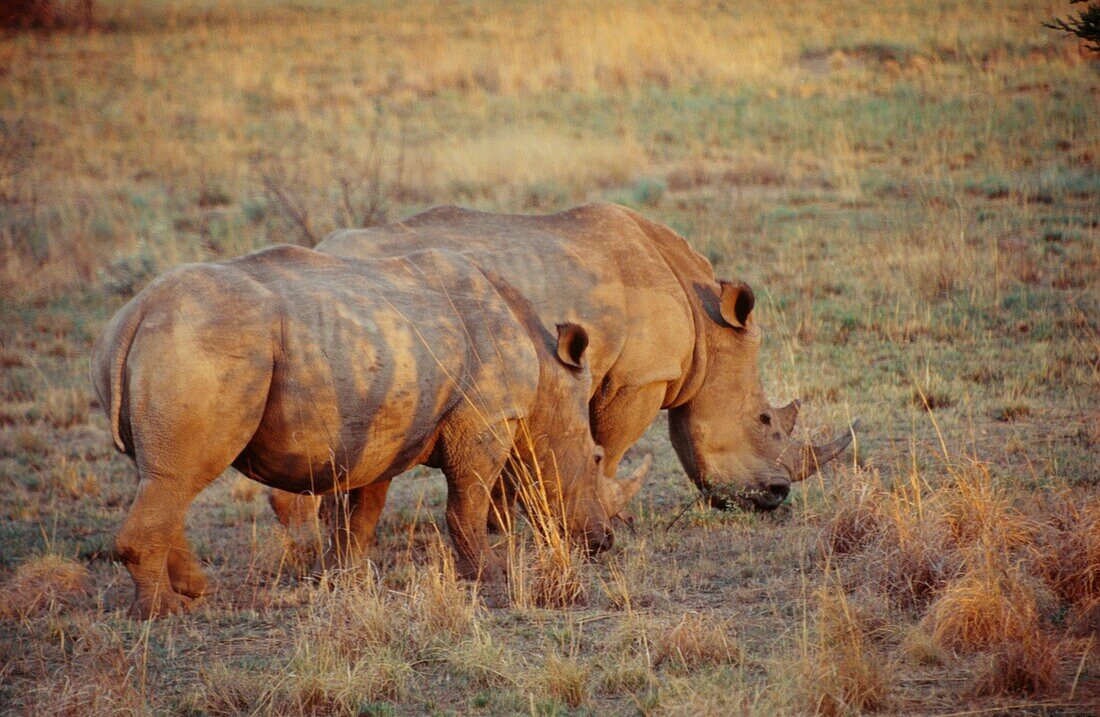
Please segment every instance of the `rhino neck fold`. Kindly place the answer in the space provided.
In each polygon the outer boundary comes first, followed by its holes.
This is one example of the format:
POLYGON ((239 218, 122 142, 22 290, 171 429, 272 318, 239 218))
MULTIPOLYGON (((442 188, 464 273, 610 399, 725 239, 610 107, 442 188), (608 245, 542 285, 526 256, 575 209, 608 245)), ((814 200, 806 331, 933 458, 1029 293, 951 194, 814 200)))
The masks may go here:
POLYGON ((694 300, 684 285, 684 281, 677 273, 673 271, 681 285, 685 290, 685 300, 689 307, 693 328, 694 339, 691 353, 679 378, 669 383, 661 409, 673 409, 685 405, 695 397, 705 381, 708 364, 707 359, 707 338, 706 334, 707 318, 698 300, 694 300))
POLYGON ((651 221, 632 210, 624 210, 638 228, 647 236, 663 262, 680 286, 683 300, 691 317, 694 337, 692 355, 688 358, 678 379, 669 382, 661 409, 675 408, 689 402, 698 391, 704 381, 706 370, 706 332, 707 320, 699 296, 700 286, 712 287, 710 293, 717 293, 718 283, 709 262, 691 247, 687 240, 669 228, 651 221))

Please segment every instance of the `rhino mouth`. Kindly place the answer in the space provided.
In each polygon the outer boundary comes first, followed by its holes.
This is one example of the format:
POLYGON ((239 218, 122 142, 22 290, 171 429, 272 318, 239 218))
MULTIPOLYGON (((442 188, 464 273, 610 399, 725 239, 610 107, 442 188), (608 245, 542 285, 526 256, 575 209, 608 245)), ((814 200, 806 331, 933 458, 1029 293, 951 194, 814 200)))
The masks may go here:
POLYGON ((781 488, 777 486, 768 489, 760 488, 731 491, 717 491, 712 488, 703 490, 703 498, 711 508, 723 511, 731 511, 737 509, 749 511, 768 512, 775 510, 783 503, 789 493, 789 485, 781 488))
POLYGON ((775 510, 785 501, 793 484, 804 480, 818 471, 822 466, 838 457, 851 443, 860 423, 858 419, 852 423, 848 432, 841 434, 831 442, 821 445, 814 445, 807 443, 791 443, 775 462, 786 471, 788 478, 775 477, 763 480, 757 487, 740 489, 724 488, 705 479, 696 481, 707 503, 713 508, 726 511, 736 508, 765 512, 775 510))

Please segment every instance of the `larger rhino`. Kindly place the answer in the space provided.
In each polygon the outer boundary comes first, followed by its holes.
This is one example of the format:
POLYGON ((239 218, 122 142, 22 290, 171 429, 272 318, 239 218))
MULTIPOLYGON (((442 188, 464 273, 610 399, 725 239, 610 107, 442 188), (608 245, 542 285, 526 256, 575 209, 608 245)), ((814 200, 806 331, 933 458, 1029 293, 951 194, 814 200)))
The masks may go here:
POLYGON ((509 457, 542 475, 550 506, 560 506, 559 519, 593 551, 610 545, 609 510, 600 497, 606 479, 598 464, 603 452, 593 441, 586 405, 591 389, 586 330, 568 321, 549 331, 513 287, 457 254, 434 250, 369 263, 283 245, 227 261, 180 267, 157 279, 117 313, 94 345, 91 368, 95 389, 108 414, 116 447, 134 458, 140 476, 136 498, 117 537, 116 549, 135 581, 134 615, 144 617, 182 610, 205 589, 205 578, 184 537, 184 517, 193 498, 230 465, 257 481, 292 493, 348 491, 350 512, 338 518, 331 548, 336 559, 355 561, 372 534, 391 478, 418 463, 441 468, 447 477, 447 522, 462 574, 494 581, 501 567, 490 551, 485 531, 491 489, 509 457), (537 439, 513 443, 518 432, 537 439))
POLYGON ((416 248, 435 247, 463 252, 510 282, 545 316, 563 316, 587 326, 591 340, 589 358, 593 380, 589 409, 594 439, 606 449, 603 470, 612 477, 627 449, 634 444, 662 409, 668 410, 671 441, 685 471, 711 505, 724 509, 737 505, 773 510, 786 498, 793 483, 805 479, 844 450, 851 440, 850 431, 820 447, 792 439, 800 405, 797 400, 779 409, 769 404, 760 381, 759 354, 762 333, 753 318, 754 294, 748 285, 716 279, 712 266, 675 232, 621 205, 591 204, 550 215, 532 216, 485 213, 451 206, 437 207, 390 225, 333 232, 316 249, 341 256, 378 257, 404 253, 416 248))

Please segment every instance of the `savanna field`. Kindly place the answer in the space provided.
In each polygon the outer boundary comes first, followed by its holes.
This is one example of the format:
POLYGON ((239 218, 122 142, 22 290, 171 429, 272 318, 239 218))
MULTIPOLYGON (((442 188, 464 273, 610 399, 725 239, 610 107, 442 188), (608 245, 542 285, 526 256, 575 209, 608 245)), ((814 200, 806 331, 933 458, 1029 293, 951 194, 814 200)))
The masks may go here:
POLYGON ((1092 715, 1100 710, 1100 69, 1096 55, 1040 23, 1084 7, 1061 2, 381 2, 100 2, 91 27, 0 34, 0 713, 10 714, 705 714, 1092 715), (192 613, 146 623, 126 616, 134 588, 112 545, 136 486, 133 462, 118 453, 88 377, 90 345, 111 315, 158 274, 180 263, 228 258, 276 243, 314 244, 332 229, 395 220, 439 203, 518 213, 549 213, 594 200, 624 204, 676 230, 724 276, 755 288, 764 384, 774 405, 805 398, 800 436, 819 439, 861 417, 855 448, 796 489, 775 513, 721 512, 703 505, 672 450, 663 413, 624 461, 628 472, 653 453, 654 466, 612 551, 590 562, 559 550, 523 520, 498 548, 512 562, 509 607, 487 608, 472 584, 455 577, 443 514, 447 491, 440 474, 421 468, 395 480, 368 566, 312 584, 300 579, 308 559, 275 521, 263 487, 230 470, 196 500, 187 523, 212 589, 192 613))

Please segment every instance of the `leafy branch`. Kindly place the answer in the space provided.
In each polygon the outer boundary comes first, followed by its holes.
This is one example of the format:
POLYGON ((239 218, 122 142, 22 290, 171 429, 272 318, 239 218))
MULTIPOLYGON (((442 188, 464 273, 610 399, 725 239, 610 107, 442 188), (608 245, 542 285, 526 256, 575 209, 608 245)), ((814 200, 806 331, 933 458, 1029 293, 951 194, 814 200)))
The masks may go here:
MULTIPOLYGON (((1055 18, 1050 22, 1042 22, 1045 27, 1058 31, 1074 35, 1085 41, 1086 48, 1094 52, 1100 52, 1100 4, 1090 4, 1075 17, 1071 14, 1068 18, 1055 18)), ((1087 0, 1070 0, 1071 4, 1075 4, 1087 2, 1087 0)))

